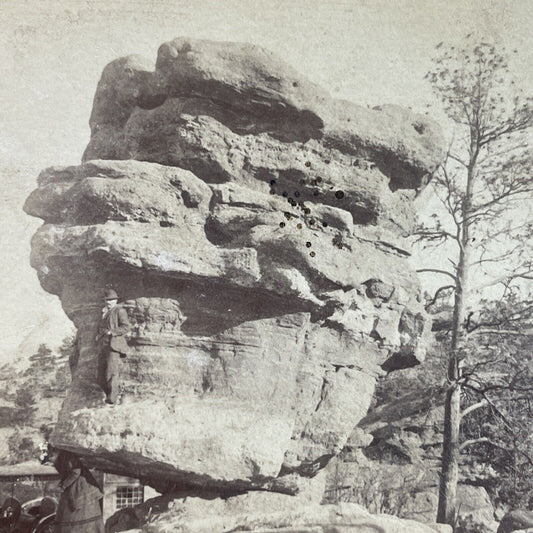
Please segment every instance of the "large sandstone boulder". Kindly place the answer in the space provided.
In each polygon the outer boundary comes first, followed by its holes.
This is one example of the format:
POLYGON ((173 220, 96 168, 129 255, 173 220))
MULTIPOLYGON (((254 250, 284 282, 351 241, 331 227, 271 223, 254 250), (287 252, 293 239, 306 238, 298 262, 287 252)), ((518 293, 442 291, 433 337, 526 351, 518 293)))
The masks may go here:
POLYGON ((420 363, 427 323, 419 298, 419 288, 404 238, 414 223, 412 200, 441 161, 444 145, 439 128, 428 119, 394 106, 371 110, 333 99, 266 50, 249 45, 177 39, 160 47, 156 65, 136 57, 117 59, 105 68, 96 93, 91 121, 92 136, 81 166, 45 169, 24 210, 46 221, 32 240, 32 263, 45 290, 57 295, 79 332, 80 357, 52 439, 55 445, 82 455, 89 464, 107 471, 139 477, 162 490, 189 485, 230 492, 255 488, 295 493, 299 476, 312 476, 342 449, 355 424, 367 413, 377 375, 420 363), (95 379, 98 351, 95 342, 104 288, 112 285, 123 298, 132 326, 132 340, 121 370, 124 391, 120 404, 107 407, 95 379))

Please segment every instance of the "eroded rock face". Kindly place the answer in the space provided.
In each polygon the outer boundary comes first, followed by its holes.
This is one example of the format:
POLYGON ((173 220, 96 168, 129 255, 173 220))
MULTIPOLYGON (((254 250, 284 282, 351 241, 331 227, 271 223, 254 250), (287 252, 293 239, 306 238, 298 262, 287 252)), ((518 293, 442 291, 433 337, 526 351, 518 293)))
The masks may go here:
POLYGON ((92 135, 81 166, 45 169, 24 210, 46 221, 32 241, 32 263, 45 290, 57 295, 80 332, 80 359, 53 437, 54 445, 84 455, 88 463, 108 471, 139 477, 164 490, 177 485, 199 486, 232 491, 256 487, 292 492, 294 475, 311 476, 341 450, 356 423, 366 414, 377 374, 418 363, 423 357, 422 339, 427 326, 404 238, 415 220, 411 201, 441 160, 444 145, 439 128, 427 119, 395 107, 370 110, 333 99, 268 52, 255 46, 177 39, 160 47, 156 67, 137 57, 122 58, 106 66, 98 86, 91 121, 92 135), (112 285, 122 297, 132 325, 132 340, 121 370, 124 392, 120 405, 106 406, 96 380, 96 336, 104 287, 112 285))

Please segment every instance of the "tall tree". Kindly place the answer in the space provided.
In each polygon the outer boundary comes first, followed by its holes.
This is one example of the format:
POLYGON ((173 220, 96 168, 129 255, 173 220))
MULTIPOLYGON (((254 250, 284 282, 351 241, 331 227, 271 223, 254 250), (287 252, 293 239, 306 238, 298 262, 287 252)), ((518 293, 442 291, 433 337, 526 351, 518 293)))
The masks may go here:
POLYGON ((44 344, 40 344, 35 354, 29 357, 30 365, 24 375, 32 379, 37 379, 49 375, 55 371, 57 357, 51 349, 44 344))
POLYGON ((442 464, 437 522, 453 525, 456 517, 456 489, 458 478, 458 461, 460 452, 461 394, 465 361, 468 355, 466 317, 470 294, 477 289, 470 282, 473 269, 479 268, 483 274, 491 274, 497 265, 501 271, 486 284, 501 283, 508 289, 519 279, 532 279, 533 267, 531 256, 524 249, 531 234, 531 221, 518 221, 508 214, 533 191, 531 155, 527 151, 527 135, 533 119, 531 99, 523 95, 511 78, 507 59, 493 45, 485 43, 476 44, 469 40, 462 49, 439 45, 434 67, 427 76, 455 127, 454 138, 445 161, 434 181, 436 191, 443 204, 447 216, 436 214, 432 222, 421 226, 419 236, 427 242, 438 244, 450 241, 454 246, 447 268, 439 264, 419 271, 443 275, 449 282, 437 290, 436 296, 445 290, 452 291, 454 300, 448 358, 442 464))

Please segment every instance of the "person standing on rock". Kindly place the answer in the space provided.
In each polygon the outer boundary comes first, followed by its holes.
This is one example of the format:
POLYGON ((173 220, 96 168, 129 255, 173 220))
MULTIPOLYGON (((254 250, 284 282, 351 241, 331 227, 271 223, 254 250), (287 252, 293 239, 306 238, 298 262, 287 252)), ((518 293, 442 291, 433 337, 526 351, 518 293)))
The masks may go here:
POLYGON ((102 514, 102 504, 103 492, 91 472, 84 466, 76 455, 65 451, 53 451, 53 463, 60 476, 60 484, 63 491, 59 499, 54 526, 54 533, 104 533, 104 526, 102 514))
POLYGON ((118 294, 112 289, 107 289, 104 298, 104 306, 98 334, 96 339, 99 345, 98 370, 98 383, 106 395, 106 403, 114 404, 118 400, 120 389, 120 359, 125 358, 128 348, 127 341, 130 331, 130 325, 127 312, 123 306, 118 304, 118 294))

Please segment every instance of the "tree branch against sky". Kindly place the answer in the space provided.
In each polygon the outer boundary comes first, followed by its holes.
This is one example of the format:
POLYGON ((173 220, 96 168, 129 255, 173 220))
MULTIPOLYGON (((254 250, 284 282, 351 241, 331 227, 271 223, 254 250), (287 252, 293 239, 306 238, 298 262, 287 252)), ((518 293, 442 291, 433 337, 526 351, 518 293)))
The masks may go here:
POLYGON ((506 56, 493 45, 485 42, 476 42, 469 36, 461 48, 439 44, 433 68, 426 77, 441 100, 446 113, 456 126, 446 159, 434 180, 434 189, 442 203, 442 211, 433 215, 429 222, 421 225, 416 236, 417 240, 433 246, 450 242, 449 255, 445 264, 440 263, 418 270, 422 274, 440 274, 444 281, 438 292, 451 291, 454 297, 453 314, 448 360, 448 387, 445 404, 444 437, 438 513, 437 521, 453 525, 456 518, 456 492, 460 449, 461 399, 464 366, 468 356, 466 313, 475 291, 497 284, 502 285, 504 293, 533 276, 533 265, 531 259, 531 220, 525 206, 533 192, 533 169, 530 148, 530 129, 533 122, 532 99, 519 88, 510 73, 506 56), (476 283, 481 276, 485 284, 476 283))

